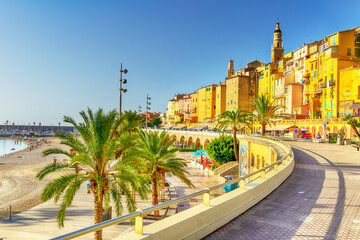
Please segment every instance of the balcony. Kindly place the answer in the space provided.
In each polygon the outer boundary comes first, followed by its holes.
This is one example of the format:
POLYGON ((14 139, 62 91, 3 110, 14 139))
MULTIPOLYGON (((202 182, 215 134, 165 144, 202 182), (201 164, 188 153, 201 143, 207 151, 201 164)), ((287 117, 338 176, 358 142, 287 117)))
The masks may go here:
POLYGON ((326 84, 325 83, 321 83, 320 86, 320 88, 326 88, 326 84))
POLYGON ((308 85, 310 84, 310 80, 308 79, 303 79, 302 82, 303 84, 308 85))
POLYGON ((330 87, 331 86, 335 85, 335 81, 334 80, 330 80, 329 83, 330 87))

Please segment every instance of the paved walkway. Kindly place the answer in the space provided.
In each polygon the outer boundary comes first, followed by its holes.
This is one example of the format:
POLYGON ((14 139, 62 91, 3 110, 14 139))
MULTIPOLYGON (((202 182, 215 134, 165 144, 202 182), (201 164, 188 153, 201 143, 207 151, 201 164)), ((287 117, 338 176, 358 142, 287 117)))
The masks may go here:
MULTIPOLYGON (((179 157, 180 157, 188 160, 186 169, 190 174, 189 178, 192 182, 195 188, 190 188, 177 177, 168 177, 167 179, 171 184, 174 188, 177 194, 177 197, 182 197, 191 194, 209 187, 215 186, 224 182, 220 179, 222 178, 209 176, 205 171, 200 169, 196 167, 190 162, 191 156, 189 152, 178 152, 179 157)), ((182 211, 199 204, 203 203, 203 199, 202 195, 192 199, 178 204, 178 212, 182 211)), ((212 192, 211 199, 223 194, 223 190, 217 190, 212 192)))
POLYGON ((265 199, 242 215, 205 238, 206 239, 360 239, 360 152, 355 152, 353 148, 348 146, 341 146, 333 144, 298 142, 291 143, 295 155, 296 165, 294 171, 286 181, 276 190, 265 199))

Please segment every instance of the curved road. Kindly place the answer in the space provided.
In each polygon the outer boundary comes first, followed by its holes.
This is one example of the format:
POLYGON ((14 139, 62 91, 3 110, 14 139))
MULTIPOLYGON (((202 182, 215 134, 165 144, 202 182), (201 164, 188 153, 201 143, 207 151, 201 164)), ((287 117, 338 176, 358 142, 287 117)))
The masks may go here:
POLYGON ((294 171, 286 181, 276 190, 265 199, 243 214, 208 236, 204 239, 322 239, 360 239, 360 152, 349 146, 341 146, 333 144, 298 142, 291 143, 295 156, 296 163, 294 171))

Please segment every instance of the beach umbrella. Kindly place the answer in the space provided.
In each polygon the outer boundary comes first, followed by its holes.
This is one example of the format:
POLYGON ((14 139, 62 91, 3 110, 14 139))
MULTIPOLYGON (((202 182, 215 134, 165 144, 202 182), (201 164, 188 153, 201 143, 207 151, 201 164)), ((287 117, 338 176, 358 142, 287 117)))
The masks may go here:
POLYGON ((196 156, 202 155, 200 153, 194 152, 195 153, 191 153, 191 155, 196 156))
POLYGON ((202 153, 206 153, 206 150, 200 149, 202 150, 197 150, 196 152, 202 153))

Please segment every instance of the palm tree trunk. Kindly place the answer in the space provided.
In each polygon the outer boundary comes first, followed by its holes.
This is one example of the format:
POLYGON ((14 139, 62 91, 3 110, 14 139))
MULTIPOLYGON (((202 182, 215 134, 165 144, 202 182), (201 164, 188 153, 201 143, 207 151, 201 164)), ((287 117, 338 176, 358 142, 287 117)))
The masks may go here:
POLYGON ((262 128, 262 134, 264 137, 265 133, 265 128, 266 124, 261 124, 262 128))
MULTIPOLYGON (((154 175, 151 176, 152 190, 152 205, 154 206, 158 204, 158 198, 157 183, 156 176, 154 175)), ((155 220, 157 220, 157 218, 159 215, 159 211, 155 211, 154 214, 155 220)))
POLYGON ((234 149, 235 157, 237 161, 238 162, 239 162, 239 158, 237 146, 236 130, 234 128, 233 131, 233 135, 234 149))
MULTIPOLYGON (((100 201, 97 192, 98 191, 94 191, 94 224, 97 224, 102 222, 102 218, 103 214, 102 211, 103 201, 103 197, 102 195, 100 201)), ((102 240, 102 230, 99 230, 94 233, 94 240, 102 240)))
POLYGON ((360 144, 360 135, 358 130, 357 129, 355 125, 351 125, 351 128, 354 130, 355 134, 357 137, 359 141, 360 144))

